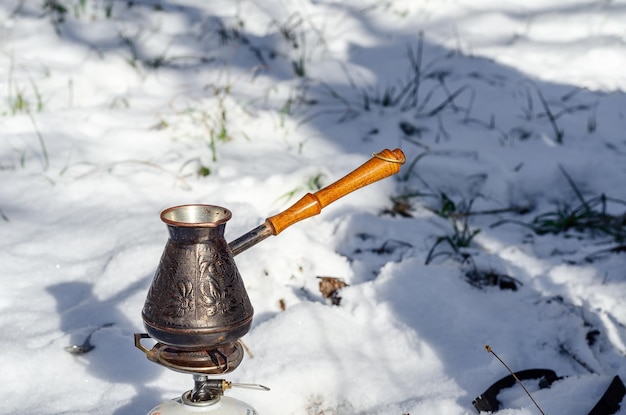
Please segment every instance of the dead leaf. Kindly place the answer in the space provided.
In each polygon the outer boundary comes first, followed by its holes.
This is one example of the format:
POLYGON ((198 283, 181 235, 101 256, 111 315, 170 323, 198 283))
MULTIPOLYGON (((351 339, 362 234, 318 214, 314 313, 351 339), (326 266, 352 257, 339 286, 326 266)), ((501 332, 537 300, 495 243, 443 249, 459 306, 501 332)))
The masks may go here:
POLYGON ((320 292, 324 298, 329 299, 333 305, 339 305, 341 298, 338 294, 339 290, 344 287, 349 285, 339 278, 318 276, 319 282, 319 288, 320 292))

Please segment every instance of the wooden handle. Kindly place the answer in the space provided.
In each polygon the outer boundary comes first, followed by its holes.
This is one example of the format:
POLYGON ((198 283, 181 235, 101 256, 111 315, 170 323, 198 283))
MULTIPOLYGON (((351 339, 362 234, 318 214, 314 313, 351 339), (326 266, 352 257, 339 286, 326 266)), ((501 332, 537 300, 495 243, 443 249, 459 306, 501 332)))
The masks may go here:
POLYGON ((323 208, 340 198, 356 190, 399 172, 401 166, 406 160, 405 156, 400 149, 391 150, 385 149, 379 153, 375 153, 371 159, 341 179, 313 194, 308 193, 293 205, 281 213, 266 219, 265 224, 271 228, 273 235, 277 235, 285 229, 295 223, 320 213, 323 208))

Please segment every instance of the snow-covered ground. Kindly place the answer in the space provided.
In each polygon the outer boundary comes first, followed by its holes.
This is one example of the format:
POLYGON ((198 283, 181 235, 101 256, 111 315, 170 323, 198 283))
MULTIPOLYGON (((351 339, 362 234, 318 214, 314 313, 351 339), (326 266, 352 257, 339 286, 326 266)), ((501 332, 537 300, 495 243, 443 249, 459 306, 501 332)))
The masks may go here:
MULTIPOLYGON (((257 1, 147 0, 4 0, 0 5, 0 352, 0 414, 144 414, 160 402, 176 397, 193 386, 191 377, 152 364, 133 344, 133 333, 143 332, 141 310, 168 234, 158 212, 178 204, 207 203, 226 207, 234 213, 225 233, 231 241, 306 194, 337 180, 384 148, 402 148, 408 159, 399 174, 351 194, 311 218, 237 256, 237 264, 256 312, 252 329, 243 339, 251 353, 227 379, 270 386, 270 393, 235 389, 226 393, 254 405, 261 415, 300 414, 473 414, 472 400, 508 371, 484 346, 488 344, 512 369, 549 368, 566 377, 547 389, 529 387, 545 414, 586 415, 616 374, 626 381, 625 203, 626 199, 626 1, 554 0, 257 1), (317 286, 321 275, 346 281, 338 307, 323 298, 317 286), (95 349, 83 355, 69 354, 65 347, 82 344, 88 336, 95 349)), ((502 414, 534 414, 539 411, 519 387, 501 394, 502 414)))

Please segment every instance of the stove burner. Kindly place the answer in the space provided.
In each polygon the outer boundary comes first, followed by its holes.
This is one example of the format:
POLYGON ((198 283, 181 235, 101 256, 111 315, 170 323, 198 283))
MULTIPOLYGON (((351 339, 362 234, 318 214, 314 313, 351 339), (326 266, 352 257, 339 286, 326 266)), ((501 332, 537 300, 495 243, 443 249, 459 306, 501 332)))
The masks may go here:
POLYGON ((142 333, 135 333, 135 346, 145 353, 148 359, 172 370, 184 373, 211 375, 218 375, 232 372, 241 363, 244 353, 243 346, 240 341, 218 347, 214 349, 204 349, 194 350, 178 349, 172 346, 162 343, 156 343, 151 350, 141 344, 141 339, 151 338, 148 334, 142 333))

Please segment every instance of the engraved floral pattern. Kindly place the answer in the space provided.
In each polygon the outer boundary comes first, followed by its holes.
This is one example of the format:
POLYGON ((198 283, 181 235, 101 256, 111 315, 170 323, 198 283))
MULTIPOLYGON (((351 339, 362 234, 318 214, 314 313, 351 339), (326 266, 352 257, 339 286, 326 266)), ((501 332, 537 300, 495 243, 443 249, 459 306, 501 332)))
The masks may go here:
POLYGON ((183 264, 188 256, 187 250, 169 242, 160 264, 156 271, 144 308, 144 314, 151 320, 157 322, 185 326, 185 316, 195 308, 193 282, 180 273, 184 268, 183 264))
POLYGON ((215 250, 208 250, 198 257, 201 278, 200 289, 202 295, 202 299, 206 307, 206 314, 209 316, 233 317, 235 313, 248 310, 246 306, 241 293, 237 291, 237 287, 241 284, 240 277, 232 260, 228 254, 215 250))
POLYGON ((167 305, 168 311, 164 314, 174 317, 181 317, 194 309, 194 295, 193 284, 189 281, 179 281, 175 286, 171 300, 167 305))
POLYGON ((228 292, 224 291, 208 298, 207 299, 207 314, 211 316, 218 314, 223 315, 228 315, 234 313, 237 309, 237 301, 230 296, 228 292))

